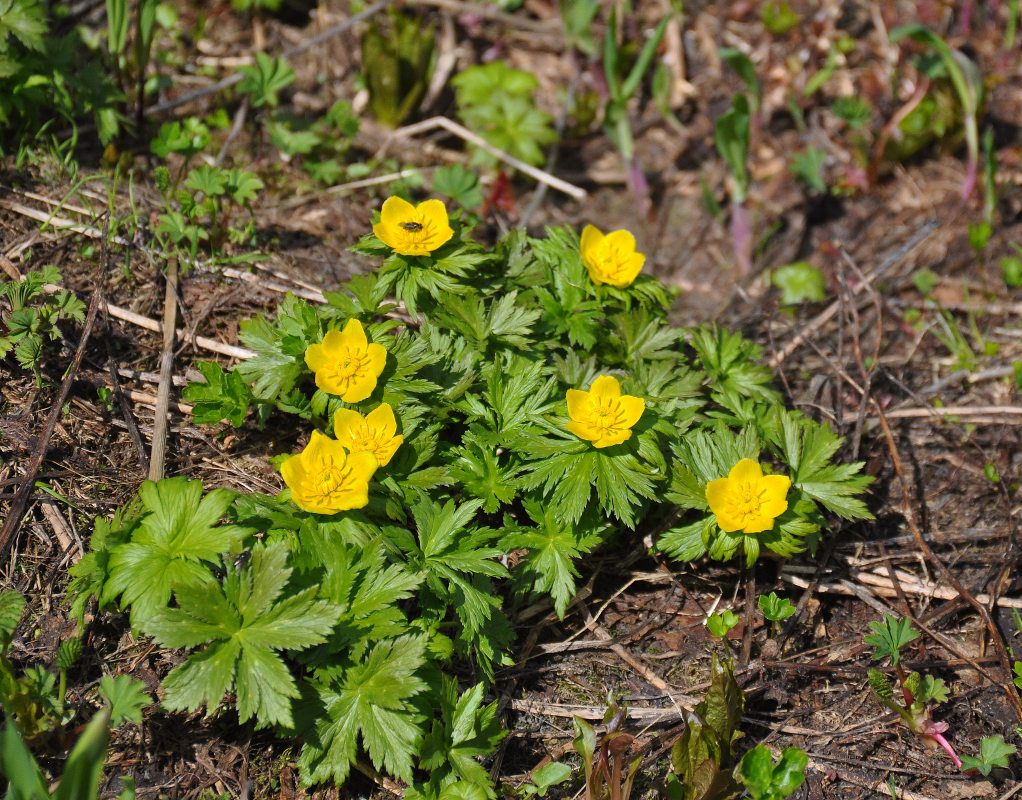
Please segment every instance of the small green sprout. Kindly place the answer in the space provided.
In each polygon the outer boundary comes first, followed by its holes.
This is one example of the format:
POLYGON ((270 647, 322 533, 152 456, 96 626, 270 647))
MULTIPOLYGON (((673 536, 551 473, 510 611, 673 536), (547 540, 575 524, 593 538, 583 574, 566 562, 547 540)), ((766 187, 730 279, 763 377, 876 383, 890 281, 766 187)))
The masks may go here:
POLYGON ((739 766, 738 773, 746 787, 752 800, 782 800, 795 792, 805 780, 805 770, 808 765, 808 757, 805 752, 798 748, 787 748, 783 750, 777 764, 773 763, 770 749, 761 744, 746 753, 739 766))
POLYGON ((890 681, 885 674, 875 669, 868 669, 868 683, 878 701, 899 716, 908 729, 920 738, 937 743, 946 751, 957 767, 961 768, 962 763, 954 749, 943 735, 949 729, 947 722, 933 722, 931 704, 947 702, 947 688, 943 680, 915 672, 906 674, 901 664, 901 649, 919 637, 919 632, 913 628, 907 618, 898 619, 890 615, 884 615, 882 622, 871 622, 870 626, 874 633, 864 637, 864 642, 874 647, 873 660, 890 659, 898 677, 903 703, 896 702, 890 681))
POLYGON ((522 798, 545 797, 547 790, 570 779, 572 774, 571 768, 562 762, 553 761, 535 770, 531 776, 533 782, 522 785, 518 790, 519 794, 522 798))
POLYGON ((712 635, 717 638, 725 638, 729 631, 737 625, 739 621, 738 617, 731 609, 727 609, 722 612, 710 614, 707 618, 705 623, 707 628, 712 635))
POLYGON ((1016 754, 1016 748, 1006 743, 1001 735, 994 735, 985 737, 981 741, 980 753, 978 757, 963 755, 961 759, 963 770, 980 772, 984 776, 988 776, 994 767, 1008 768, 1008 758, 1016 754))
POLYGON ((794 11, 786 0, 772 0, 763 5, 761 12, 761 19, 766 29, 773 35, 782 36, 790 32, 801 23, 801 19, 798 13, 794 11))
POLYGON ((804 302, 818 302, 826 299, 826 281, 821 271, 806 261, 798 261, 773 270, 771 277, 771 283, 782 291, 781 304, 787 306, 800 304, 804 302))
POLYGON ((265 105, 276 107, 279 102, 278 93, 295 81, 295 74, 284 59, 278 57, 272 58, 260 51, 256 56, 256 64, 239 67, 239 72, 245 77, 238 86, 238 92, 250 95, 252 106, 257 108, 265 105))
POLYGON ((774 622, 779 622, 789 618, 795 614, 796 608, 788 598, 780 598, 774 591, 767 595, 759 596, 757 603, 767 620, 774 622))

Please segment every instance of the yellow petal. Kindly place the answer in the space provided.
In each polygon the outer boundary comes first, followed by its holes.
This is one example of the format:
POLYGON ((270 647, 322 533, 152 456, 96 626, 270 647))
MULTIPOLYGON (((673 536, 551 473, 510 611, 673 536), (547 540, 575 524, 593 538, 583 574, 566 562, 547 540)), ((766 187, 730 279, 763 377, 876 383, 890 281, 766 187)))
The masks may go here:
POLYGON ((726 533, 731 533, 742 530, 743 525, 742 521, 725 513, 715 513, 716 520, 719 527, 726 533))
POLYGON ((646 257, 642 254, 636 253, 629 257, 622 265, 615 280, 611 282, 614 287, 622 289, 631 285, 634 281, 641 271, 646 257))
POLYGON ((628 395, 622 395, 618 400, 619 406, 624 415, 623 419, 618 423, 628 428, 633 427, 639 420, 644 412, 645 403, 643 399, 628 395))
POLYGON ((392 437, 383 444, 380 445, 375 452, 380 467, 386 466, 391 460, 396 451, 403 441, 403 435, 397 435, 392 437))
POLYGON ((347 466, 351 471, 351 475, 354 480, 360 483, 367 483, 372 477, 378 466, 378 461, 376 457, 373 453, 366 451, 353 453, 348 456, 347 466))
POLYGON ((400 240, 394 225, 388 225, 381 222, 373 225, 372 228, 373 232, 381 242, 395 250, 400 246, 400 240))
POLYGON ((791 479, 787 476, 778 474, 764 475, 759 482, 761 493, 765 492, 767 498, 771 500, 784 500, 785 497, 791 485, 791 479))
POLYGON ((605 238, 605 242, 608 248, 615 250, 621 255, 635 253, 636 243, 634 236, 628 230, 619 230, 609 233, 605 238))
POLYGON ((438 199, 429 199, 419 204, 415 209, 416 213, 422 217, 424 222, 431 222, 440 232, 445 229, 450 230, 448 213, 444 203, 438 199))
POLYGON ((784 499, 768 499, 760 503, 759 514, 764 517, 773 520, 783 514, 788 509, 788 502, 784 499))
POLYGON ((387 353, 386 348, 382 345, 375 343, 367 345, 366 349, 368 357, 368 363, 365 368, 376 378, 383 372, 386 363, 387 353))
POLYGON ((601 231, 592 225, 586 225, 582 232, 580 242, 580 250, 584 258, 592 255, 593 250, 603 241, 604 237, 601 231))
POLYGON ((317 387, 324 392, 330 394, 337 396, 343 396, 347 390, 349 383, 348 379, 341 379, 334 375, 323 370, 315 372, 315 382, 317 387))
POLYGON ((340 395, 343 401, 347 403, 357 403, 366 399, 372 394, 376 387, 377 383, 377 376, 373 374, 366 368, 362 368, 359 372, 348 380, 347 388, 345 392, 340 395))
POLYGON ((758 533, 770 530, 774 527, 775 518, 771 516, 765 516, 761 514, 756 516, 750 516, 746 517, 746 523, 742 531, 747 534, 758 533))
POLYGON ((300 455, 293 455, 281 464, 280 471, 285 484, 294 491, 296 487, 300 487, 306 478, 307 472, 304 467, 300 455))
POLYGON ((705 491, 705 495, 710 508, 713 513, 719 517, 725 505, 729 491, 729 478, 718 478, 707 483, 705 491))
POLYGON ((739 461, 730 471, 728 476, 729 480, 740 483, 749 482, 757 482, 762 476, 762 470, 759 463, 751 459, 746 458, 739 461))
POLYGON ((385 201, 381 209, 380 221, 382 225, 387 226, 397 225, 401 222, 410 220, 417 209, 404 199, 397 196, 392 196, 385 201))
POLYGON ((308 472, 315 472, 320 465, 329 465, 344 466, 347 454, 345 450, 340 443, 326 436, 318 431, 313 431, 309 443, 301 454, 303 465, 308 472))
POLYGON ((358 412, 351 409, 339 409, 335 412, 334 419, 334 432, 337 440, 343 443, 347 443, 356 437, 358 431, 364 423, 363 417, 358 412))
POLYGON ((590 386, 590 393, 594 399, 607 399, 620 397, 620 383, 615 377, 607 375, 597 377, 590 386))
POLYGON ((319 343, 315 343, 308 346, 305 352, 305 361, 310 370, 317 372, 325 366, 329 361, 325 351, 323 345, 319 343))
POLYGON ((342 353, 346 345, 346 340, 343 333, 335 330, 331 330, 326 332, 322 341, 323 354, 328 361, 337 360, 342 353))
POLYGON ((365 422, 374 432, 378 432, 389 438, 395 435, 397 428, 396 421, 392 407, 387 403, 383 403, 365 417, 365 422))
POLYGON ((630 429, 605 430, 602 433, 593 443, 594 447, 598 448, 602 448, 622 443, 631 437, 632 433, 630 429))
MULTIPOLYGON (((358 319, 352 318, 347 322, 343 331, 338 335, 342 338, 336 339, 339 347, 345 347, 360 351, 366 350, 368 343, 363 327, 358 319)), ((323 343, 326 347, 326 336, 323 343)), ((326 335, 329 337, 330 333, 326 335)))
POLYGON ((566 400, 569 416, 572 420, 581 421, 588 417, 590 410, 590 397, 589 392, 572 389, 568 389, 566 393, 566 400))
POLYGON ((601 431, 584 422, 572 420, 565 424, 565 429, 582 439, 588 441, 595 441, 601 436, 601 431))

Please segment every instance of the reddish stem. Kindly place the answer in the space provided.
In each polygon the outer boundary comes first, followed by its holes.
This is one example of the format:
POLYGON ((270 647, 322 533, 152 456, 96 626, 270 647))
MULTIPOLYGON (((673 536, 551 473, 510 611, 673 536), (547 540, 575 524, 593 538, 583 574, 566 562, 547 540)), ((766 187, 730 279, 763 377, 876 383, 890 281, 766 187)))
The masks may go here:
POLYGON ((977 159, 973 157, 973 155, 970 151, 967 161, 967 172, 961 188, 961 198, 966 201, 973 192, 977 181, 978 171, 977 159))
POLYGON ((740 278, 750 274, 752 266, 752 233, 748 210, 742 202, 732 201, 731 228, 737 264, 740 278))
POLYGON ((960 759, 951 745, 941 733, 933 732, 926 735, 934 739, 947 753, 955 764, 956 768, 961 769, 962 763, 960 759))

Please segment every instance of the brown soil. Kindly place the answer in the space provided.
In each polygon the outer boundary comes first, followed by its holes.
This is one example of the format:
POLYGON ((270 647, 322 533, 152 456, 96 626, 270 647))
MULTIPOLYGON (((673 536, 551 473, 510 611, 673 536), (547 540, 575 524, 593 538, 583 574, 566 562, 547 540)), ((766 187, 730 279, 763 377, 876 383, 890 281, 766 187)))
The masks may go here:
MULTIPOLYGON (((776 590, 799 604, 799 615, 774 639, 758 610, 731 632, 746 702, 746 741, 805 748, 812 764, 796 798, 868 798, 890 779, 905 798, 1009 797, 1019 761, 986 777, 961 775, 941 751, 927 748, 879 706, 866 685, 868 623, 885 613, 910 614, 926 632, 909 650, 907 666, 945 679, 953 693, 937 711, 959 753, 977 754, 981 738, 998 733, 1017 746, 1022 718, 1004 654, 1020 637, 1007 606, 1022 604, 1018 572, 1022 411, 1012 369, 1022 358, 1021 298, 1004 284, 998 264, 1021 239, 1022 57, 1001 45, 1008 3, 974 3, 970 33, 961 35, 962 3, 793 3, 806 23, 785 36, 765 32, 755 3, 685 4, 675 110, 684 128, 670 127, 647 97, 632 109, 640 164, 651 186, 648 213, 634 201, 616 152, 597 127, 571 133, 547 169, 589 192, 582 203, 546 190, 529 228, 562 223, 634 230, 653 272, 681 290, 675 313, 677 325, 714 319, 759 341, 789 401, 847 436, 844 458, 866 460, 876 523, 835 526, 815 558, 761 563, 751 576, 732 564, 687 566, 645 557, 608 553, 585 565, 585 593, 564 619, 522 620, 515 652, 520 663, 500 676, 509 734, 493 764, 493 774, 515 786, 544 761, 570 753, 572 712, 598 717, 611 690, 634 710, 627 726, 645 759, 636 795, 654 798, 685 717, 667 694, 700 695, 715 646, 701 621, 718 602, 741 609, 748 595, 776 590), (884 164, 868 187, 824 195, 804 188, 788 170, 789 156, 811 145, 827 153, 824 180, 836 187, 856 162, 854 135, 827 109, 837 96, 858 92, 875 105, 870 142, 911 93, 912 71, 899 68, 897 92, 890 92, 892 47, 879 29, 918 19, 972 54, 991 85, 982 126, 994 129, 998 196, 992 240, 979 257, 969 245, 968 225, 983 220, 982 189, 962 201, 963 153, 929 146, 907 163, 884 164), (715 55, 720 45, 746 48, 763 82, 764 103, 750 156, 754 185, 748 202, 758 245, 753 275, 738 276, 726 225, 726 169, 713 147, 713 123, 742 83, 715 55), (782 312, 767 270, 800 259, 809 260, 827 276, 828 300, 782 312), (912 280, 924 268, 937 276, 932 294, 974 353, 952 352, 942 339, 942 318, 912 280), (841 32, 855 44, 820 91, 807 99, 801 92, 841 32), (703 186, 725 209, 719 220, 706 209, 703 186), (789 105, 793 96, 803 118, 796 126, 789 105)), ((99 401, 96 389, 110 385, 109 364, 141 372, 158 371, 161 336, 101 314, 37 478, 67 502, 36 492, 3 559, 2 581, 27 595, 31 605, 9 655, 17 666, 52 663, 58 644, 75 633, 64 602, 68 563, 77 560, 94 522, 131 498, 146 475, 128 425, 151 437, 153 409, 149 399, 131 403, 131 421, 99 401)), ((270 284, 327 289, 373 264, 348 252, 388 188, 338 195, 320 193, 291 208, 303 175, 255 133, 252 112, 226 161, 265 173, 270 197, 255 213, 266 261, 251 265, 255 281, 195 270, 183 278, 183 326, 196 334, 235 344, 239 319, 272 309, 281 296, 270 284)), ((128 725, 113 735, 104 791, 114 797, 123 775, 135 776, 141 798, 285 798, 388 797, 387 786, 357 774, 344 789, 300 787, 293 749, 224 712, 209 718, 169 714, 153 706, 141 727, 128 725)), ((54 210, 28 192, 61 202, 73 182, 46 162, 6 175, 0 201, 3 248, 21 273, 52 263, 84 301, 100 286, 107 301, 159 320, 164 291, 143 230, 121 229, 134 243, 105 252, 96 238, 40 229, 23 209, 54 210)), ((495 46, 510 63, 534 71, 541 83, 540 105, 556 115, 572 73, 553 0, 529 0, 513 14, 475 18, 459 0, 423 0, 409 5, 451 33, 442 49, 461 69, 495 46)), ((208 485, 276 491, 282 486, 266 457, 292 447, 288 432, 199 427, 173 408, 166 473, 202 478, 208 485)), ((0 363, 0 518, 6 518, 81 332, 67 325, 43 363, 42 388, 9 357, 0 363)), ((87 695, 103 674, 127 672, 143 679, 152 693, 180 656, 131 637, 125 618, 99 614, 88 620, 84 656, 69 677, 69 700, 88 717, 87 695)), ((217 2, 198 49, 217 76, 230 75, 229 60, 257 48, 278 53, 345 19, 347 2, 325 2, 304 26, 269 18, 254 23, 217 2)), ((359 38, 348 30, 290 61, 299 78, 283 99, 297 112, 317 114, 355 93, 359 38)), ((458 139, 436 131, 402 143, 374 124, 366 114, 351 160, 386 150, 401 165, 433 166, 466 159, 458 139)), ((101 231, 106 223, 104 178, 81 185, 67 200, 95 213, 58 212, 101 231)), ((531 180, 514 180, 514 210, 491 209, 478 233, 484 238, 517 223, 537 191, 531 180)), ((161 120, 238 105, 221 92, 163 113, 161 120)), ((207 353, 187 343, 175 354, 175 374, 186 377, 207 353)), ((154 189, 143 181, 134 190, 143 225, 159 203, 154 189)), ((662 15, 665 2, 642 0, 632 32, 662 15)), ((454 116, 453 97, 445 91, 417 114, 454 116)), ((121 387, 154 397, 153 382, 124 375, 121 387)), ((99 152, 82 151, 83 173, 99 170, 99 152)), ((123 220, 131 208, 122 190, 113 213, 123 220)), ((144 152, 132 153, 140 177, 150 174, 144 152)), ((182 6, 182 28, 195 22, 195 7, 182 6)), ((591 86, 588 66, 578 85, 591 86)))

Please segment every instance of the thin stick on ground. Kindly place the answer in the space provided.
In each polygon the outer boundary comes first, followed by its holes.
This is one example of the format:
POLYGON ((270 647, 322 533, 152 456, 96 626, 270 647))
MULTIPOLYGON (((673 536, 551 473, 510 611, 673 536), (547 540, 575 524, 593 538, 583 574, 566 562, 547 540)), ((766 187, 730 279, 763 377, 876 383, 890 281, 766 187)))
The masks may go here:
MULTIPOLYGON (((438 128, 442 128, 452 134, 487 152, 512 167, 528 175, 541 183, 579 200, 585 199, 588 195, 585 190, 524 162, 499 149, 466 128, 443 116, 435 116, 394 131, 393 138, 409 137, 438 128)), ((380 151, 386 151, 386 143, 380 151)), ((377 158, 382 154, 377 152, 377 158)))
POLYGON ((50 439, 54 431, 73 382, 80 367, 102 299, 101 289, 97 288, 93 292, 77 349, 61 384, 60 390, 41 434, 33 450, 32 458, 21 480, 21 484, 12 502, 9 513, 0 530, 0 557, 5 553, 19 527, 21 519, 24 514, 38 474, 47 451, 50 439))
POLYGON ((160 373, 160 383, 158 388, 149 469, 149 479, 156 481, 164 477, 167 430, 167 418, 173 363, 177 308, 178 258, 171 256, 167 266, 163 329, 163 343, 160 373))

